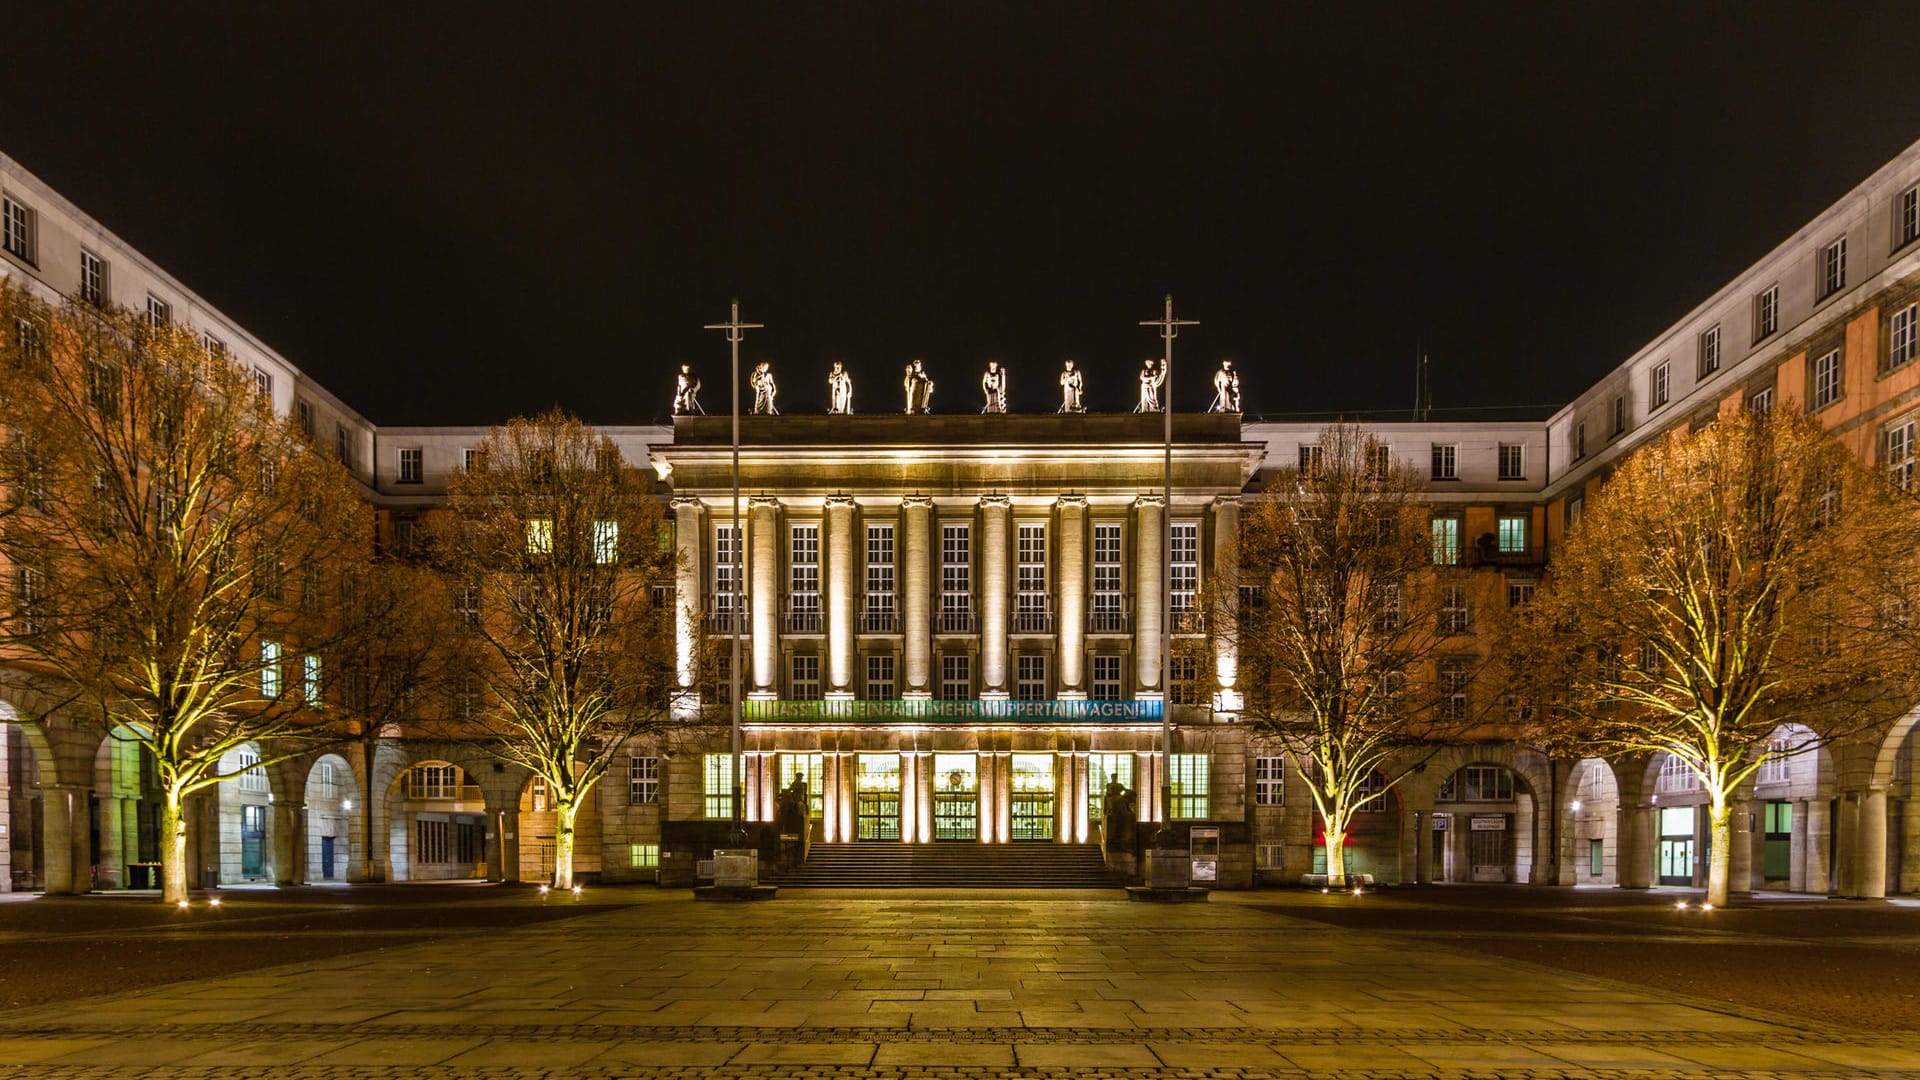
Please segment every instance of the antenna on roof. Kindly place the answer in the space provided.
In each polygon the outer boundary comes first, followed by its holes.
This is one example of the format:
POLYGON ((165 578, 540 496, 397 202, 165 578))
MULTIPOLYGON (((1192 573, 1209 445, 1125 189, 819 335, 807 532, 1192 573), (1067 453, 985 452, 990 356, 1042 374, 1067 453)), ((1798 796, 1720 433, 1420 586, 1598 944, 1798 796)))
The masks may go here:
POLYGON ((1428 358, 1423 349, 1420 340, 1416 337, 1416 378, 1412 417, 1415 422, 1425 421, 1431 410, 1431 394, 1428 358))

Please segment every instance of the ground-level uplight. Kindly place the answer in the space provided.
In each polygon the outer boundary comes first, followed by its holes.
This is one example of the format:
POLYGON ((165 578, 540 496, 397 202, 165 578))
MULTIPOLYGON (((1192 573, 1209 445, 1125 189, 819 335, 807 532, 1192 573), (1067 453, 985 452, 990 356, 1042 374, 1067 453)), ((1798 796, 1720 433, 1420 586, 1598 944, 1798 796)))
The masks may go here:
POLYGON ((219 907, 222 903, 221 899, 217 897, 212 897, 208 902, 210 907, 219 907))
POLYGON ((189 902, 186 900, 182 900, 176 903, 178 908, 184 910, 189 907, 189 902))
POLYGON ((1703 903, 1701 906, 1701 910, 1705 912, 1710 912, 1714 910, 1714 906, 1710 903, 1703 903))
POLYGON ((546 884, 541 884, 538 891, 541 896, 544 897, 550 892, 550 886, 546 884))
POLYGON ((1681 900, 1676 903, 1676 908, 1680 910, 1685 910, 1690 906, 1686 900, 1681 900))
POLYGON ((582 894, 582 886, 576 885, 571 888, 572 894, 577 897, 582 894))

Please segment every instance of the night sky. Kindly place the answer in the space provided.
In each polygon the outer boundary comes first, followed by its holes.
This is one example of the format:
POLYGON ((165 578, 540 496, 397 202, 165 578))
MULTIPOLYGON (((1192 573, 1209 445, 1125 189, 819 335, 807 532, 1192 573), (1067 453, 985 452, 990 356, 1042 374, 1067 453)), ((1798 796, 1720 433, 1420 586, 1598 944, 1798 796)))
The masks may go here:
POLYGON ((901 365, 921 356, 939 384, 934 411, 974 411, 985 359, 1010 365, 1015 411, 1052 410, 1063 357, 1087 368, 1092 408, 1128 409, 1163 293, 1200 325, 1179 339, 1178 406, 1203 407, 1220 356, 1244 368, 1247 412, 1273 416, 1408 408, 1417 344, 1432 356, 1436 418, 1561 404, 1920 135, 1909 4, 1383 5, 1329 17, 1320 5, 685 5, 234 5, 9 4, 0 67, 0 147, 379 423, 486 423, 556 403, 601 423, 645 423, 665 416, 675 364, 695 363, 709 411, 725 411, 726 343, 710 330, 735 295, 753 322, 743 359, 775 361, 785 412, 822 411, 828 361, 844 358, 856 375, 856 411, 899 411, 901 365))

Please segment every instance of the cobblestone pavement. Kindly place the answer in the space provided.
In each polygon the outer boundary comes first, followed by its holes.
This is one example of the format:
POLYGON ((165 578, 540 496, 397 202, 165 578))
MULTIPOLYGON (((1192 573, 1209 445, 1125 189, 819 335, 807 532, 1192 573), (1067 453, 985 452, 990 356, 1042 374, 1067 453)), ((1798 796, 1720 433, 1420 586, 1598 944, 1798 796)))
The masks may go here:
MULTIPOLYGON (((160 987, 0 1012, 0 1079, 121 1077, 447 1080, 454 1077, 992 1077, 1703 1076, 1920 1076, 1920 1036, 1908 1031, 1851 1031, 1806 1018, 1711 1002, 1288 914, 1255 895, 1169 909, 1108 899, 789 897, 758 905, 697 904, 676 893, 633 892, 632 902, 567 920, 493 929, 160 987)), ((501 903, 538 903, 522 893, 501 903)))

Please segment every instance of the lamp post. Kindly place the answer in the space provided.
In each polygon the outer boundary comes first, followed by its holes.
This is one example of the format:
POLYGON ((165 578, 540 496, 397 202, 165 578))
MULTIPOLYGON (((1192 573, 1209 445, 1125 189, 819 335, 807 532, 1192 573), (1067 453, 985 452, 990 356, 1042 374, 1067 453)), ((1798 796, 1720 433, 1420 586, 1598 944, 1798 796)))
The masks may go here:
POLYGON ((729 624, 731 640, 730 689, 730 772, 732 829, 727 842, 736 849, 745 844, 742 761, 742 718, 740 621, 744 610, 742 590, 745 531, 741 515, 740 456, 740 346, 746 330, 763 328, 763 324, 747 324, 740 321, 739 302, 736 297, 731 303, 729 320, 721 324, 707 324, 704 328, 725 331, 731 351, 732 526, 733 530, 733 593, 729 624))
POLYGON ((1162 698, 1161 753, 1164 777, 1160 794, 1161 828, 1157 831, 1156 844, 1163 846, 1172 839, 1171 788, 1171 683, 1172 589, 1171 546, 1173 505, 1172 500, 1173 384, 1171 376, 1173 341, 1181 327, 1199 325, 1198 321, 1175 319, 1171 294, 1166 294, 1161 319, 1142 321, 1140 325, 1158 328, 1163 341, 1161 380, 1166 392, 1160 403, 1163 414, 1164 443, 1163 468, 1164 503, 1161 518, 1161 572, 1160 679, 1162 698))

